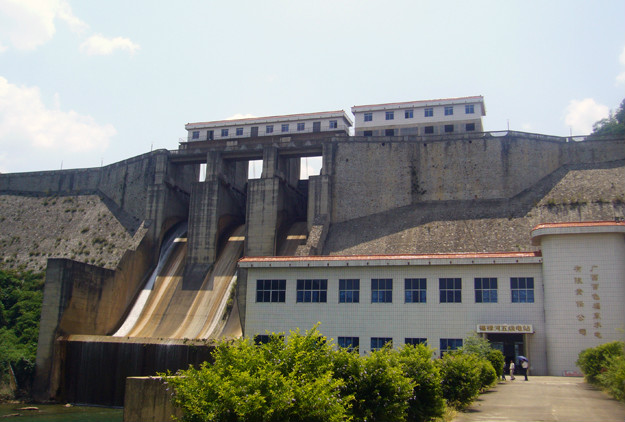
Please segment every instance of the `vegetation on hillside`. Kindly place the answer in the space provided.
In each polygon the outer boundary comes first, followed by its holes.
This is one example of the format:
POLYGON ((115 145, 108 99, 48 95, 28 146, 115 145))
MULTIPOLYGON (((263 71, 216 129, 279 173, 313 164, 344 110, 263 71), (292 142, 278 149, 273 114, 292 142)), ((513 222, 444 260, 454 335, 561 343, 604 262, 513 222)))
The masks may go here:
POLYGON ((583 350, 578 356, 577 366, 580 367, 585 376, 586 381, 603 389, 618 400, 625 402, 625 343, 619 341, 615 341, 600 345, 596 347, 583 350))
POLYGON ((615 112, 611 111, 609 116, 594 123, 593 126, 593 131, 590 137, 599 136, 625 136, 625 98, 623 100, 615 112))
POLYGON ((43 290, 44 278, 43 273, 35 273, 28 271, 21 271, 0 269, 0 385, 10 385, 11 372, 15 375, 17 386, 22 391, 27 390, 30 386, 34 372, 43 290))
POLYGON ((468 350, 448 353, 441 359, 433 359, 433 350, 425 345, 405 345, 398 349, 388 347, 363 355, 347 349, 338 349, 314 327, 306 333, 291 332, 286 340, 283 335, 272 335, 268 343, 256 345, 249 338, 219 343, 213 352, 213 364, 205 363, 198 369, 192 367, 176 374, 161 374, 171 390, 173 404, 184 411, 183 421, 320 421, 429 421, 439 419, 444 415, 447 407, 461 408, 467 406, 481 391, 497 381, 496 371, 488 360, 468 350))

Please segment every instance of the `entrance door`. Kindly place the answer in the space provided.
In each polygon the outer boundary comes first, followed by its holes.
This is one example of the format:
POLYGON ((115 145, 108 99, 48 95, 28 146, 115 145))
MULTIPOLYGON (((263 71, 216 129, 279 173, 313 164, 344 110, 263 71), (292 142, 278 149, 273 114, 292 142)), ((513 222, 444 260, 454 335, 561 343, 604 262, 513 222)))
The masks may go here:
POLYGON ((313 122, 313 132, 320 132, 321 130, 321 122, 313 122))
POLYGON ((257 137, 258 135, 258 127, 251 127, 251 137, 257 137))
MULTIPOLYGON (((521 355, 526 356, 523 334, 512 334, 489 333, 487 338, 494 348, 501 351, 503 353, 506 367, 508 366, 511 360, 514 360, 516 366, 517 364, 517 356, 521 355)), ((520 372, 521 368, 515 368, 515 372, 520 372)))

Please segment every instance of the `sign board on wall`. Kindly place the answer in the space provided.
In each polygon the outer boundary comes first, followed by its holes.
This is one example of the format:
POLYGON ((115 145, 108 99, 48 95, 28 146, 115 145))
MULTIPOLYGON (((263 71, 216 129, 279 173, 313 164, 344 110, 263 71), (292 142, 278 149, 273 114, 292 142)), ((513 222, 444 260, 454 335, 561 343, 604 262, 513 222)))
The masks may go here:
POLYGON ((528 333, 534 333, 533 326, 530 324, 477 324, 477 333, 519 333, 523 334, 528 333))

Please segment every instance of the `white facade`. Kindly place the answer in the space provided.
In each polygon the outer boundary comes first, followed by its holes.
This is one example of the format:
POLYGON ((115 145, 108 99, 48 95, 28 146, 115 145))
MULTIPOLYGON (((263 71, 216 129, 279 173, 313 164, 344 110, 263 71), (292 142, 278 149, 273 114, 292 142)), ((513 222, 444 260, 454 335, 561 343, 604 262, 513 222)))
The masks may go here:
POLYGON ((355 119, 355 136, 393 136, 416 135, 439 135, 470 132, 483 132, 482 117, 486 115, 483 96, 468 97, 383 104, 353 106, 351 110, 355 119))
POLYGON ((276 116, 227 120, 193 123, 186 124, 185 128, 188 132, 188 142, 257 137, 262 136, 288 136, 305 133, 330 132, 348 134, 353 123, 343 110, 336 111, 276 116))
POLYGON ((495 253, 397 256, 268 257, 244 258, 239 263, 239 267, 248 271, 244 335, 251 336, 273 332, 287 332, 296 328, 307 330, 320 321, 322 333, 336 342, 358 339, 360 352, 367 352, 381 339, 392 339, 393 345, 402 345, 408 339, 424 339, 436 350, 453 344, 477 331, 504 350, 507 359, 523 354, 530 359, 532 373, 539 375, 559 375, 576 372, 575 360, 581 350, 609 341, 625 339, 625 223, 582 223, 582 232, 574 235, 562 235, 571 225, 546 225, 537 227, 533 232, 534 239, 542 244, 542 253, 495 253), (347 283, 340 280, 358 280, 358 303, 344 303, 347 283), (325 280, 325 289, 317 288, 317 298, 324 289, 325 302, 304 302, 309 297, 313 301, 315 284, 297 280, 325 280), (266 295, 266 280, 284 280, 274 284, 280 293, 272 297, 280 301, 271 301, 274 288, 266 295), (425 296, 411 288, 424 286, 413 279, 425 279, 425 296), (578 276, 583 282, 581 294, 578 289, 578 276), (579 307, 580 296, 584 301, 583 309, 579 307), (460 279, 459 287, 455 284, 454 279, 460 279), (378 281, 391 279, 391 283, 378 281))

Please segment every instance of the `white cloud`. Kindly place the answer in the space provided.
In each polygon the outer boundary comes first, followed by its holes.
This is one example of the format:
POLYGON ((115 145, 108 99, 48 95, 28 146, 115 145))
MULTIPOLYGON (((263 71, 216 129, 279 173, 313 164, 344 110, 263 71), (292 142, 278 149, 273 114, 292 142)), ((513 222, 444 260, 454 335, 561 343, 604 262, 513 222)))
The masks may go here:
MULTIPOLYGON (((115 128, 110 124, 100 125, 90 116, 81 115, 72 110, 66 112, 59 109, 57 105, 53 108, 47 108, 42 101, 38 87, 27 87, 10 84, 6 79, 0 76, 0 149, 5 152, 7 161, 13 153, 17 158, 22 150, 26 149, 33 155, 40 153, 45 155, 51 152, 63 151, 69 153, 81 153, 97 150, 104 150, 108 146, 110 138, 116 134, 115 128)), ((54 102, 58 104, 58 97, 54 102)))
POLYGON ((584 135, 592 133, 592 125, 599 120, 608 117, 610 111, 608 106, 596 103, 594 99, 590 98, 588 98, 581 100, 571 100, 566 109, 565 124, 571 128, 574 134, 584 135))
POLYGON ((141 47, 137 44, 133 43, 130 39, 122 37, 108 38, 98 34, 90 37, 80 45, 80 51, 88 55, 107 55, 111 54, 116 50, 123 50, 133 54, 141 47))
MULTIPOLYGON (((625 70, 619 74, 616 78, 617 83, 621 84, 625 84, 625 70)), ((621 63, 625 68, 625 45, 619 57, 620 64, 621 63)))
POLYGON ((0 15, 4 16, 0 26, 0 39, 6 41, 18 50, 33 50, 51 39, 56 31, 55 20, 62 20, 69 26, 72 31, 79 33, 87 29, 88 25, 75 16, 66 0, 0 0, 0 15))

